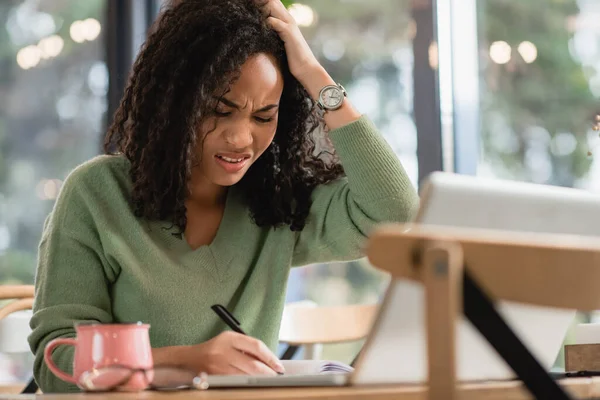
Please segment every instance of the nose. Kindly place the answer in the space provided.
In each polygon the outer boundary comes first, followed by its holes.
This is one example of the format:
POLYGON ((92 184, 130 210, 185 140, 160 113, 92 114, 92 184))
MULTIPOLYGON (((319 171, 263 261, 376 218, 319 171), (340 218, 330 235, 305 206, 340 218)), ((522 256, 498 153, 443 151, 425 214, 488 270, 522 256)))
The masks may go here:
POLYGON ((225 141, 237 149, 245 149, 250 147, 253 143, 253 138, 251 124, 244 120, 240 120, 235 123, 231 124, 225 132, 225 141))

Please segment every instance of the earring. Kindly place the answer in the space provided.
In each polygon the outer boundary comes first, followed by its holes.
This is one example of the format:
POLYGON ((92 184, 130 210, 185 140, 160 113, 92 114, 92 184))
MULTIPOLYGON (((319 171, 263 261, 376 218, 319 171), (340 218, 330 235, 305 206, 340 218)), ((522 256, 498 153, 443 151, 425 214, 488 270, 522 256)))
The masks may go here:
POLYGON ((274 142, 272 142, 270 148, 271 146, 271 152, 273 159, 273 166, 274 174, 277 175, 281 170, 279 160, 280 149, 278 144, 274 142))

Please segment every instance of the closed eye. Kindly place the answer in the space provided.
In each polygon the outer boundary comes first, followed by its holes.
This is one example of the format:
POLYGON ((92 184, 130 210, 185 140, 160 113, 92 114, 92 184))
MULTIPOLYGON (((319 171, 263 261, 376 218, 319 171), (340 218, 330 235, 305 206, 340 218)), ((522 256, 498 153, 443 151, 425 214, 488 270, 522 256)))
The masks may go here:
POLYGON ((255 117, 256 120, 261 123, 268 123, 274 120, 274 118, 273 117, 267 118, 255 117))
MULTIPOLYGON (((255 120, 260 123, 268 123, 273 121, 274 119, 274 115, 273 117, 265 118, 254 116, 255 120)), ((229 116, 233 113, 232 112, 228 112, 216 110, 214 110, 214 114, 219 117, 225 117, 229 116)))

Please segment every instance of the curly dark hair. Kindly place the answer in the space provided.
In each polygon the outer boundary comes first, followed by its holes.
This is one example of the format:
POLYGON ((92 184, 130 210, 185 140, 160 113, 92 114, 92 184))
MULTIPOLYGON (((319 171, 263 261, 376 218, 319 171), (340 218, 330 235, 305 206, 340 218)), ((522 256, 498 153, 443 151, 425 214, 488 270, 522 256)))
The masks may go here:
POLYGON ((241 187, 254 222, 259 226, 274 226, 289 225, 292 231, 303 230, 311 204, 311 195, 316 186, 336 180, 344 174, 335 154, 326 149, 318 152, 314 133, 323 122, 316 111, 315 104, 301 84, 290 74, 283 41, 267 24, 256 0, 182 0, 164 9, 137 57, 125 92, 105 140, 105 153, 110 154, 123 153, 131 164, 130 175, 133 183, 132 204, 136 216, 170 221, 183 232, 187 223, 185 202, 192 168, 197 163, 196 146, 198 140, 196 127, 214 114, 217 102, 239 75, 240 68, 250 56, 260 53, 273 55, 283 75, 284 85, 279 111, 279 120, 273 143, 236 186, 241 187))

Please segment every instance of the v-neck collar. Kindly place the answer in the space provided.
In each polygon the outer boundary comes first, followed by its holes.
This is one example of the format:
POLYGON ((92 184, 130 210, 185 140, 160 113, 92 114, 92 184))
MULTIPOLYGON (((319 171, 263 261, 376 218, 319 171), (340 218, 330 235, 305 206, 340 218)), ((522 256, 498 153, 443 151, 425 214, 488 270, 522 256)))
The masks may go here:
POLYGON ((241 217, 236 212, 240 207, 235 191, 231 186, 226 195, 225 206, 222 217, 215 236, 210 244, 202 245, 195 249, 190 246, 183 233, 181 236, 173 235, 173 231, 169 230, 163 230, 170 247, 182 256, 182 262, 194 264, 201 264, 206 268, 212 271, 217 278, 223 279, 230 262, 233 257, 233 253, 228 247, 233 238, 227 236, 231 226, 242 221, 234 222, 241 217))

